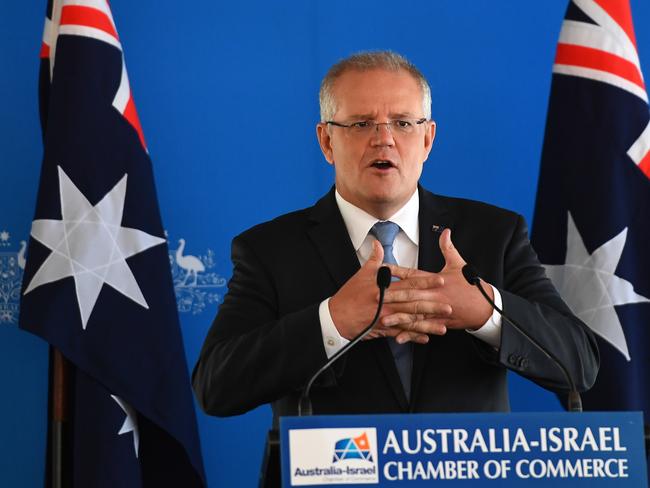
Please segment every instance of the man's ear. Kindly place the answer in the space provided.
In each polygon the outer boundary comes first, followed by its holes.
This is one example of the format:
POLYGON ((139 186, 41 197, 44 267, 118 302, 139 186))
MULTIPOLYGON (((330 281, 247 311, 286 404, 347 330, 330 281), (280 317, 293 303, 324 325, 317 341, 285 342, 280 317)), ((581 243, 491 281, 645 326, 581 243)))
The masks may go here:
POLYGON ((430 121, 426 130, 424 141, 424 156, 423 161, 426 161, 431 150, 436 134, 436 124, 434 121, 430 121))
POLYGON ((318 141, 322 152, 325 158, 329 164, 334 164, 333 151, 331 143, 331 136, 329 130, 329 126, 325 123, 317 123, 316 129, 318 141))

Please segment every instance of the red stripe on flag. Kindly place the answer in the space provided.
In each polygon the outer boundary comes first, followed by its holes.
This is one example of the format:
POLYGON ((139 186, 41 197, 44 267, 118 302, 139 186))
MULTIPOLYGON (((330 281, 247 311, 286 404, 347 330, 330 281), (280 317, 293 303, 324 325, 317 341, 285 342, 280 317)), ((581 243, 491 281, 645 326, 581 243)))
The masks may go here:
POLYGON ((63 6, 61 14, 60 25, 80 25, 95 28, 104 31, 119 40, 118 35, 109 17, 103 12, 94 8, 82 6, 71 5, 69 6, 63 6))
POLYGON ((601 50, 570 44, 559 43, 555 60, 555 64, 571 65, 605 71, 626 79, 645 90, 645 85, 636 65, 620 57, 601 50))
POLYGON ((607 12, 610 17, 624 30, 636 48, 636 41, 634 32, 632 16, 630 6, 628 0, 595 0, 596 3, 607 12))
POLYGON ((39 55, 39 58, 49 58, 50 54, 50 46, 44 43, 42 43, 41 48, 39 55))
POLYGON ((645 175, 649 178, 650 178, 650 151, 649 151, 640 162, 638 166, 645 175))
POLYGON ((143 133, 134 102, 133 98, 134 97, 130 96, 124 111, 123 115, 128 122, 133 126, 137 133, 139 137, 142 146, 146 151, 146 145, 143 133))

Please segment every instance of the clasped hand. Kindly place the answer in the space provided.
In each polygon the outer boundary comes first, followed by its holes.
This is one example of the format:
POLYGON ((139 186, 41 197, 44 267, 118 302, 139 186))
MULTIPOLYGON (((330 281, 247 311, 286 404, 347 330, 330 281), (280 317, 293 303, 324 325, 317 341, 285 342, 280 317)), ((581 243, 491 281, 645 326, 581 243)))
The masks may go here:
MULTIPOLYGON (((446 264, 440 273, 435 273, 388 264, 393 276, 400 280, 392 282, 384 297, 384 306, 377 325, 366 338, 393 337, 398 343, 414 342, 423 344, 428 342, 430 334, 444 335, 448 329, 479 329, 488 319, 493 311, 476 288, 468 283, 463 276, 461 270, 466 263, 452 243, 450 230, 445 228, 438 241, 446 264)), ((374 240, 372 254, 368 260, 354 276, 330 299, 329 306, 333 322, 343 337, 352 339, 366 327, 375 313, 379 298, 376 282, 376 274, 383 261, 383 248, 374 240)), ((492 296, 492 288, 487 286, 486 291, 492 296)))

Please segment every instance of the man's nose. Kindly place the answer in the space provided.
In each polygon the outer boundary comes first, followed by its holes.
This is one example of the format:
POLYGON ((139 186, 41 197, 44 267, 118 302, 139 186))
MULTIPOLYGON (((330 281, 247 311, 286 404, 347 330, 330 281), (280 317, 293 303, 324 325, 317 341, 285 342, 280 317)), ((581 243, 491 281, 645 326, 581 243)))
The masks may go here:
POLYGON ((373 145, 394 145, 394 140, 390 123, 377 123, 371 137, 371 141, 373 145))

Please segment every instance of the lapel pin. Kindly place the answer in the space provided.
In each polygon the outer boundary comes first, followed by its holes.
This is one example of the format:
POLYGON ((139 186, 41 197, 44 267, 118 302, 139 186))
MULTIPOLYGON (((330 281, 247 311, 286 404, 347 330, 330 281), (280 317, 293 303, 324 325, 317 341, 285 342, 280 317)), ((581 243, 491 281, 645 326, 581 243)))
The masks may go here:
POLYGON ((445 226, 441 225, 432 225, 431 230, 433 232, 439 234, 443 232, 445 228, 445 226))

